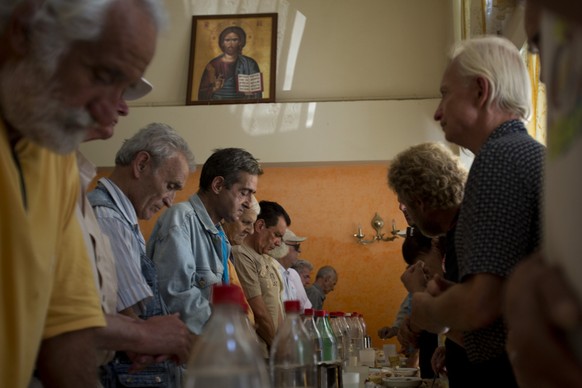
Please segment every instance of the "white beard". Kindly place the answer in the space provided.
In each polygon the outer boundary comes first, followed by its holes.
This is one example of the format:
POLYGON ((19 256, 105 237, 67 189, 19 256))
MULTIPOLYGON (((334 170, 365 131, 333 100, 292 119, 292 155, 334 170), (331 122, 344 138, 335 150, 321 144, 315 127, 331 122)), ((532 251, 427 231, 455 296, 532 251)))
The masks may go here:
POLYGON ((85 109, 68 107, 58 98, 57 85, 53 78, 55 72, 50 64, 50 60, 44 61, 34 54, 30 54, 25 58, 15 63, 8 63, 0 69, 0 107, 3 117, 14 130, 38 144, 60 154, 64 154, 74 151, 85 138, 89 129, 94 124, 90 115, 85 109))

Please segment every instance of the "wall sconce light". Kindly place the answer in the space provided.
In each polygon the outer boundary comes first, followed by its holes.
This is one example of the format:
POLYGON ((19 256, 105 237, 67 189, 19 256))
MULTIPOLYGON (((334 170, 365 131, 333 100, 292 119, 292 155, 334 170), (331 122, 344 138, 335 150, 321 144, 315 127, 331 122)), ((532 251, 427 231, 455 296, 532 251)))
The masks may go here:
POLYGON ((384 226, 384 222, 377 212, 376 212, 374 216, 371 221, 371 225, 376 232, 375 236, 374 236, 369 240, 365 240, 365 235, 363 234, 361 225, 358 225, 358 228, 357 232, 354 236, 359 244, 365 245, 370 243, 382 241, 392 241, 400 236, 400 231, 396 229, 395 222, 394 218, 392 221, 392 225, 391 236, 384 237, 384 233, 381 232, 384 226))

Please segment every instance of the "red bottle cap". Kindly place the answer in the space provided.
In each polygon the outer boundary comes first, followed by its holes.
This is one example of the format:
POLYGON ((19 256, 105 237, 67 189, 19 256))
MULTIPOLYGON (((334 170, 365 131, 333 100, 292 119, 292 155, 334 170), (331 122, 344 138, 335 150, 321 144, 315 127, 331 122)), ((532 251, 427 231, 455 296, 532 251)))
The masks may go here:
POLYGON ((297 300, 289 300, 284 302, 284 306, 286 314, 287 313, 299 313, 300 311, 300 302, 297 300))
POLYGON ((326 311, 324 310, 314 310, 314 315, 317 317, 324 317, 326 315, 326 311))
POLYGON ((212 297, 211 299, 213 304, 238 304, 244 307, 245 306, 244 299, 243 291, 239 286, 235 285, 229 285, 215 284, 213 287, 212 297))

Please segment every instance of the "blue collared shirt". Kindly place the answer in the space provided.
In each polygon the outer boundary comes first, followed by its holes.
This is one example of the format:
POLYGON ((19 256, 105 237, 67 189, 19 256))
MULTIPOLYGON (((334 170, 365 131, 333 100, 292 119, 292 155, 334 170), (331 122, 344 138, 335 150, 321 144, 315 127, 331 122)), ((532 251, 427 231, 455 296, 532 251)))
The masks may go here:
MULTIPOLYGON (((147 245, 147 252, 154 262, 156 266, 161 293, 171 313, 180 313, 180 317, 194 334, 200 334, 211 313, 209 301, 213 284, 221 284, 224 271, 222 260, 223 254, 223 245, 217 227, 212 221, 197 193, 190 197, 187 201, 176 204, 170 208, 158 219, 147 245)), ((226 257, 230 256, 230 245, 227 241, 226 247, 228 251, 226 257)))

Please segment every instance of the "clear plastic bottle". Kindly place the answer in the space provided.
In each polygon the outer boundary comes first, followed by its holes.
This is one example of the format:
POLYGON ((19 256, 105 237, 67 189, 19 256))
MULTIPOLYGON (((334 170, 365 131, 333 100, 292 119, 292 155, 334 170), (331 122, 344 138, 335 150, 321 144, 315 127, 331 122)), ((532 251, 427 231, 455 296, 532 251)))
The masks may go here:
POLYGON ((338 357, 345 365, 348 358, 349 344, 347 341, 349 341, 349 339, 344 332, 342 324, 340 322, 340 315, 343 316, 343 313, 337 312, 329 312, 329 318, 330 324, 336 338, 337 342, 338 353, 338 357))
POLYGON ((337 341, 334 334, 333 330, 330 326, 326 311, 324 310, 315 310, 315 323, 321 335, 323 346, 323 354, 322 361, 329 362, 333 362, 338 361, 338 350, 337 341))
POLYGON ((346 313, 340 311, 337 320, 344 334, 344 344, 345 348, 344 352, 345 358, 344 366, 349 364, 349 359, 354 353, 351 338, 350 327, 346 318, 346 313))
POLYGON ((244 324, 243 313, 240 303, 242 290, 237 285, 215 285, 213 289, 212 302, 213 312, 202 333, 193 349, 187 367, 184 388, 230 387, 235 388, 241 388, 270 387, 270 381, 265 362, 247 328, 244 324))
POLYGON ((372 346, 371 342, 371 338, 367 333, 367 327, 366 323, 362 314, 358 314, 360 324, 362 328, 363 336, 363 343, 365 348, 371 348, 372 346))
POLYGON ((358 312, 352 312, 351 317, 351 321, 353 324, 354 328, 353 330, 357 331, 357 345, 358 351, 365 348, 364 339, 364 335, 363 328, 360 321, 358 312))
POLYGON ((318 363, 317 369, 318 375, 318 387, 325 388, 342 388, 342 362, 338 356, 337 341, 331 327, 325 310, 315 310, 315 323, 321 335, 323 346, 323 356, 322 361, 318 363))
POLYGON ((318 329, 315 323, 314 316, 314 309, 305 309, 304 314, 303 322, 305 328, 311 339, 313 343, 313 347, 317 362, 322 361, 323 357, 322 350, 323 352, 323 346, 321 334, 318 329))
POLYGON ((363 342, 362 329, 357 316, 354 316, 354 313, 346 313, 346 319, 347 319, 350 331, 350 336, 351 344, 350 351, 351 349, 350 357, 357 357, 359 363, 359 352, 363 347, 363 342))
POLYGON ((316 365, 316 358, 313 347, 313 342, 310 336, 307 332, 299 316, 300 310, 300 302, 296 300, 284 301, 286 316, 273 341, 270 354, 270 367, 273 386, 278 388, 297 387, 316 387, 317 382, 316 365))

